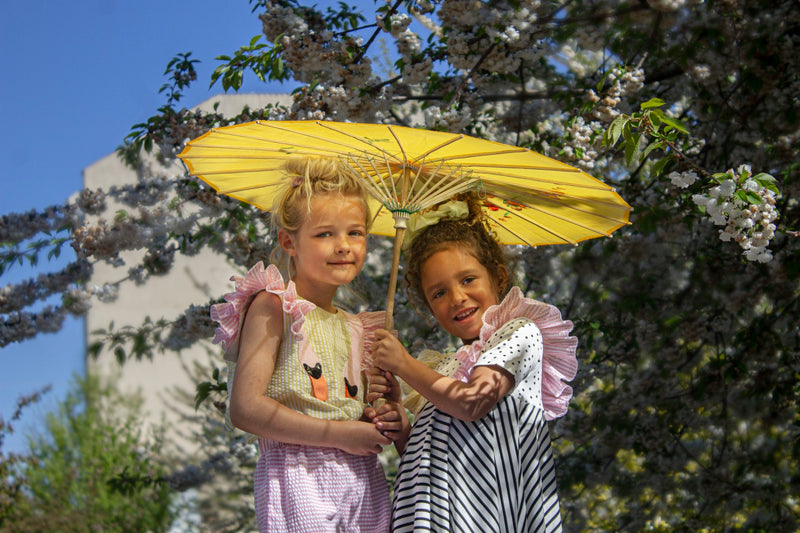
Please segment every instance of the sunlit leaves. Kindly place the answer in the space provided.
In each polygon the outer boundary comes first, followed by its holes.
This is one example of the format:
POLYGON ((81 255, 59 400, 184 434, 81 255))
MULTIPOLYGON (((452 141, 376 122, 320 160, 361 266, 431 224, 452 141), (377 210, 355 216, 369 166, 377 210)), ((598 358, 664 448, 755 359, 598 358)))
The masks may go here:
POLYGON ((198 409, 202 403, 206 401, 212 394, 218 393, 223 394, 227 393, 227 381, 221 377, 220 368, 214 368, 212 372, 212 381, 204 381, 197 384, 194 402, 195 402, 195 409, 198 409))
POLYGON ((655 150, 664 151, 665 155, 656 162, 655 168, 659 174, 671 160, 677 160, 680 154, 675 150, 680 134, 688 135, 688 130, 682 122, 669 116, 660 108, 666 104, 662 99, 653 98, 641 104, 641 110, 630 115, 621 114, 615 118, 604 134, 604 144, 612 149, 622 140, 626 165, 643 162, 655 150))
POLYGON ((289 79, 291 73, 285 69, 285 65, 280 55, 281 49, 279 42, 274 43, 270 46, 260 41, 261 35, 255 35, 249 43, 238 50, 231 56, 223 55, 217 56, 216 59, 224 63, 213 70, 211 78, 210 87, 220 80, 223 90, 227 91, 231 89, 235 91, 239 89, 243 82, 245 72, 251 71, 262 81, 281 81, 289 79))

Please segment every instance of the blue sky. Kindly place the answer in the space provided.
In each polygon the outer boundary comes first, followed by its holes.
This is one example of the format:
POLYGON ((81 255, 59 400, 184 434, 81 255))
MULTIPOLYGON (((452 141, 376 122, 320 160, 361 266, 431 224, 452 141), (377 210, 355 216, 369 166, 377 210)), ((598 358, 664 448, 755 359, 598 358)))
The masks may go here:
MULTIPOLYGON (((84 0, 77 2, 56 1, 52 2, 6 2, 0 22, 0 97, 4 126, 0 134, 0 214, 24 212, 62 203, 82 186, 82 169, 112 152, 130 131, 132 125, 151 117, 167 99, 157 91, 166 80, 163 75, 167 62, 178 53, 192 51, 192 57, 199 60, 196 87, 185 92, 182 104, 189 107, 223 91, 219 86, 208 88, 217 55, 232 53, 260 31, 261 24, 247 0, 84 0)), ((24 432, 36 427, 44 413, 63 397, 73 374, 84 369, 84 321, 72 319, 61 332, 0 348, 0 415, 8 421, 14 410, 17 398, 51 384, 53 389, 38 406, 28 410, 2 448, 7 452, 21 449, 24 432)), ((54 265, 41 265, 35 269, 18 267, 0 277, 0 287, 57 268, 63 261, 54 265)), ((265 84, 252 77, 246 80, 242 92, 285 92, 291 88, 265 84)))

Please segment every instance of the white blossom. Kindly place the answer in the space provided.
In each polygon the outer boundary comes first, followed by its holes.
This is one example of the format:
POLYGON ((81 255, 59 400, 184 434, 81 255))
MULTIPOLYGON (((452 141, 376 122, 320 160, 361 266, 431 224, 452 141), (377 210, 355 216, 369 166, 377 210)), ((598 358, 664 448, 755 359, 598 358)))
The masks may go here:
POLYGON ((681 188, 686 188, 690 186, 696 182, 698 178, 697 174, 693 171, 689 171, 681 172, 673 171, 668 176, 672 183, 674 185, 681 188))

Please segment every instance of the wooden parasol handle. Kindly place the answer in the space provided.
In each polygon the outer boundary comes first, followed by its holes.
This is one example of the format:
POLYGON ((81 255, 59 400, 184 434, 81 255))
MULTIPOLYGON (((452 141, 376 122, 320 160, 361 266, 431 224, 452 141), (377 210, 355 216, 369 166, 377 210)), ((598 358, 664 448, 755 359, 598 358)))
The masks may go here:
MULTIPOLYGON (((399 261, 403 242, 406 230, 405 224, 405 220, 399 223, 396 218, 394 246, 392 261, 387 298, 384 329, 392 333, 393 325, 393 314, 399 266, 399 261)), ((378 398, 372 404, 376 409, 387 401, 383 398, 378 398)))
POLYGON ((396 228, 393 252, 386 306, 385 323, 384 329, 391 332, 393 327, 393 315, 398 274, 400 255, 406 229, 405 227, 396 228))

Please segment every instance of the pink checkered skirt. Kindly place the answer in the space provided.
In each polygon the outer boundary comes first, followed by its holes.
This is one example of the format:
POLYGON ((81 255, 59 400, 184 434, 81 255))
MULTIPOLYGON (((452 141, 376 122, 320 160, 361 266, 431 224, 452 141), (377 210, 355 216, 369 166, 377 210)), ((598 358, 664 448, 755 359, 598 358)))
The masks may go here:
POLYGON ((369 532, 388 533, 390 520, 390 501, 388 484, 377 456, 356 456, 337 449, 294 445, 259 439, 260 455, 255 472, 254 486, 256 515, 260 532, 280 533, 369 532))

